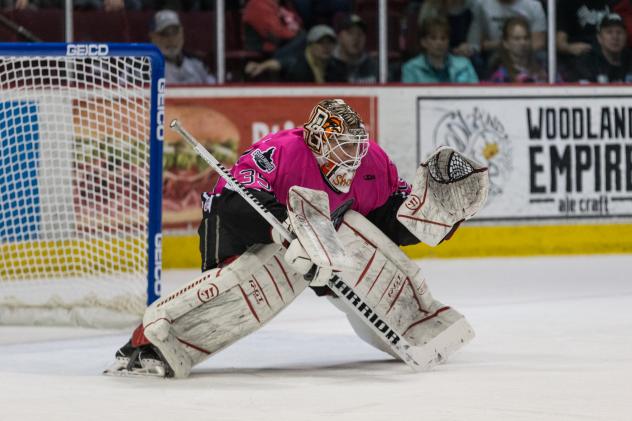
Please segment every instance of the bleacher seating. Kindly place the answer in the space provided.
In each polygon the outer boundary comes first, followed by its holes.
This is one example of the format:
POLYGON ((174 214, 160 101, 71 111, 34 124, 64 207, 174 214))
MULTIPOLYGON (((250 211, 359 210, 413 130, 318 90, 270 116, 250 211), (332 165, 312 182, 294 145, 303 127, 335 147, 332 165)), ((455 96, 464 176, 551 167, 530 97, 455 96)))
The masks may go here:
POLYGON ((216 17, 215 12, 201 11, 195 12, 180 12, 179 15, 184 29, 185 39, 185 51, 201 58, 209 65, 214 65, 216 37, 215 31, 216 25, 216 17))
POLYGON ((414 56, 420 52, 421 47, 419 43, 419 30, 417 22, 418 18, 417 12, 414 14, 410 14, 404 18, 407 20, 404 22, 403 41, 402 50, 404 55, 408 57, 414 56))
MULTIPOLYGON (((4 42, 14 42, 21 41, 16 33, 8 27, 1 22, 0 23, 0 40, 4 42)), ((0 13, 1 17, 7 19, 13 23, 13 13, 10 11, 5 11, 0 13)))
POLYGON ((125 11, 110 12, 100 11, 74 11, 73 16, 74 41, 79 42, 129 42, 127 15, 125 11))
MULTIPOLYGON (((127 11, 115 12, 93 11, 75 11, 73 15, 74 39, 78 42, 149 42, 149 27, 154 11, 127 11)), ((215 66, 216 39, 215 34, 215 13, 211 11, 198 11, 194 12, 179 12, 185 31, 185 51, 202 59, 213 70, 215 66)), ((46 42, 62 42, 64 38, 64 11, 56 9, 43 9, 38 11, 3 11, 2 15, 32 32, 46 42)), ((225 15, 225 34, 227 69, 234 79, 240 77, 241 70, 247 61, 262 59, 259 53, 245 50, 243 46, 243 36, 241 24, 241 11, 229 9, 225 15)), ((0 24, 0 42, 26 41, 4 26, 0 24)))
MULTIPOLYGON (((22 26, 44 41, 51 42, 61 42, 65 39, 64 18, 64 11, 57 9, 43 9, 41 10, 24 10, 8 12, 3 12, 3 15, 7 17, 17 24, 22 26)), ((25 41, 14 35, 11 41, 25 41)))
POLYGON ((128 27, 127 31, 129 39, 129 42, 149 42, 149 37, 148 37, 150 22, 154 12, 152 11, 128 11, 126 14, 128 27))
MULTIPOLYGON (((388 28, 387 37, 387 42, 389 59, 398 59, 400 55, 401 15, 397 12, 393 12, 389 11, 387 18, 387 24, 388 28)), ((367 50, 371 53, 377 53, 379 46, 379 33, 378 28, 379 18, 377 9, 372 9, 368 8, 363 10, 358 11, 358 15, 364 20, 367 25, 367 50)))
POLYGON ((227 10, 225 16, 225 50, 227 79, 232 80, 243 80, 243 68, 248 61, 259 61, 263 59, 263 55, 259 52, 246 50, 244 46, 244 34, 242 24, 242 14, 241 10, 227 10))
MULTIPOLYGON (((77 10, 73 12, 74 40, 78 42, 149 42, 148 31, 154 11, 126 11, 114 12, 77 10)), ((204 60, 212 71, 215 67, 216 48, 215 26, 215 13, 211 11, 180 12, 179 15, 185 30, 185 51, 204 60)), ((258 61, 264 58, 260 52, 245 50, 243 29, 241 21, 241 10, 228 8, 225 12, 225 54, 226 60, 227 80, 242 80, 242 70, 246 63, 251 60, 258 61)), ((3 16, 24 27, 45 42, 64 42, 64 11, 59 9, 42 9, 40 10, 17 10, 0 12, 3 16)), ((377 2, 373 0, 358 1, 358 13, 367 23, 367 48, 373 55, 378 53, 378 19, 377 2)), ((391 8, 388 17, 388 41, 389 59, 394 60, 400 59, 402 42, 401 25, 402 15, 391 8)), ((0 41, 8 42, 27 41, 4 26, 0 24, 0 41)))

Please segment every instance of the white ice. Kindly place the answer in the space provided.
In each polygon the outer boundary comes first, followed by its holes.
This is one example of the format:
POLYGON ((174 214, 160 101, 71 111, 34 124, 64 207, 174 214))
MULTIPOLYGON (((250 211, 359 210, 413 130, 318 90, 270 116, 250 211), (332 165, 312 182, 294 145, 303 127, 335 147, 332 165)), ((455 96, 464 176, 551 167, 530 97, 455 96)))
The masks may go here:
MULTIPOLYGON (((0 420, 127 420, 339 420, 530 420, 632 420, 632 255, 541 258, 437 260, 420 261, 435 297, 466 314, 478 336, 445 364, 429 372, 416 373, 357 339, 340 312, 308 290, 269 325, 195 368, 191 377, 183 380, 113 378, 99 375, 112 360, 114 351, 128 339, 129 332, 62 328, 0 327, 0 420)), ((196 272, 172 271, 165 274, 171 289, 196 272)))

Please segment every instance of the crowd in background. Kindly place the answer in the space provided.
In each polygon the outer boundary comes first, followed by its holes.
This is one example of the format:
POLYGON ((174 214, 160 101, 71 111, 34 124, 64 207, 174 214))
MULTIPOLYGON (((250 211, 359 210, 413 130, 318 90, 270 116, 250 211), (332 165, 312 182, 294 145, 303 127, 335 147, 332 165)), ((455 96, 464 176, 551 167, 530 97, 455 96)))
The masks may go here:
MULTIPOLYGON (((547 71, 547 19, 546 0, 389 0, 388 5, 388 81, 393 82, 418 83, 546 83, 549 78, 547 71)), ((374 83, 378 82, 377 42, 378 0, 234 0, 225 2, 226 12, 238 16, 238 42, 227 48, 228 82, 374 83)), ((632 82, 632 65, 628 41, 632 38, 632 0, 558 0, 556 14, 557 82, 632 82)), ((167 61, 167 79, 169 83, 215 83, 212 73, 215 45, 209 45, 207 51, 188 51, 184 33, 191 31, 188 38, 201 36, 201 31, 214 31, 214 21, 210 20, 202 27, 187 27, 180 17, 215 10, 214 0, 74 0, 75 8, 117 13, 121 11, 150 10, 147 38, 161 49, 167 61)), ((61 7, 61 0, 0 0, 4 11, 61 7)))

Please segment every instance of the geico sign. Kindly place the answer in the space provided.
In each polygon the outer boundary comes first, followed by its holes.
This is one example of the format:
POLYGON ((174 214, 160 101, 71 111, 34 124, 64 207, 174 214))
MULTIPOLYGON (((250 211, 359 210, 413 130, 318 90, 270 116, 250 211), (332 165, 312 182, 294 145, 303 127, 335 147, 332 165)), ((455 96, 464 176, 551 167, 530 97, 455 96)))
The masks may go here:
POLYGON ((157 84, 157 100, 156 123, 156 137, 158 141, 164 141, 164 131, 165 109, 165 78, 159 78, 157 84))
POLYGON ((66 56, 105 56, 109 53, 109 49, 107 44, 67 44, 67 49, 66 56))

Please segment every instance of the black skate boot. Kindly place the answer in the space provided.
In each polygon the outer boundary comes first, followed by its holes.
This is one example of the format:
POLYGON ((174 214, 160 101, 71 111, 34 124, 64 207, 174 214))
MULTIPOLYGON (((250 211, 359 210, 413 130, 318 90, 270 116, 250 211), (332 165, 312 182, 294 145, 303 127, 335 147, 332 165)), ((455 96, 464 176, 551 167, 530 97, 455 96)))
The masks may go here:
POLYGON ((110 367, 104 371, 104 375, 121 376, 142 376, 165 377, 172 377, 173 373, 169 366, 164 359, 157 348, 150 344, 134 347, 131 340, 114 353, 116 361, 110 367))

